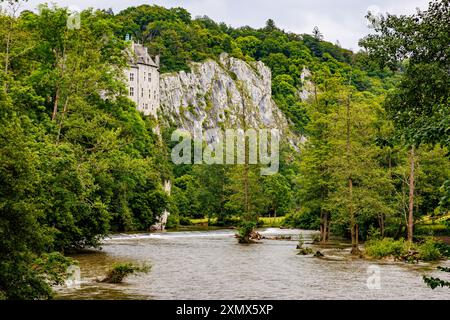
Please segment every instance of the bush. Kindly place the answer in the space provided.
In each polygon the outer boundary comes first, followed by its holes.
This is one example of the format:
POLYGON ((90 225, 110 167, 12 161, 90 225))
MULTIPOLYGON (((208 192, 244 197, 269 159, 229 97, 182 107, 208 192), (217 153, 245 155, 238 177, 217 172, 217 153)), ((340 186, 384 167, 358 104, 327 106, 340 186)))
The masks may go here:
POLYGON ((255 222, 246 221, 241 223, 239 228, 238 231, 238 237, 239 243, 249 243, 251 242, 250 238, 251 234, 255 228, 256 224, 255 222))
POLYGON ((303 229, 310 230, 318 230, 320 226, 320 220, 317 215, 311 212, 307 211, 300 211, 298 212, 288 213, 282 224, 283 226, 303 229))
POLYGON ((426 241, 418 246, 419 258, 424 261, 434 261, 439 260, 443 257, 442 256, 441 252, 438 246, 438 242, 432 238, 428 238, 426 241))
POLYGON ((151 266, 147 265, 138 266, 131 263, 119 263, 114 265, 110 271, 108 271, 107 276, 101 282, 114 283, 121 283, 124 278, 132 274, 141 273, 147 273, 151 270, 151 266))
POLYGON ((450 245, 447 244, 441 241, 438 241, 436 244, 436 246, 439 250, 442 256, 442 257, 449 258, 450 258, 450 245))
POLYGON ((385 238, 381 239, 373 239, 366 242, 365 247, 365 252, 368 256, 376 258, 391 257, 404 259, 406 261, 415 261, 419 260, 426 261, 434 261, 439 260, 446 255, 448 249, 446 245, 432 238, 427 238, 423 243, 410 245, 408 242, 403 239, 395 240, 391 238, 385 238))
POLYGON ((192 225, 192 223, 190 219, 186 217, 183 216, 179 218, 179 223, 180 225, 185 226, 192 225))
POLYGON ((403 239, 395 240, 391 238, 384 238, 382 239, 374 239, 370 240, 365 243, 365 252, 368 256, 376 258, 380 258, 392 256, 396 258, 399 258, 407 254, 408 250, 408 243, 403 239))
POLYGON ((238 218, 229 217, 225 217, 224 219, 219 220, 219 219, 213 223, 210 224, 211 226, 224 227, 236 226, 239 225, 240 221, 240 219, 238 218))
POLYGON ((177 228, 180 223, 180 221, 178 215, 174 214, 170 214, 167 219, 166 226, 167 229, 176 228, 177 228))
POLYGON ((258 219, 256 223, 256 228, 262 228, 265 224, 263 220, 262 219, 258 219))
POLYGON ((304 247, 304 238, 302 234, 300 234, 299 237, 297 248, 299 250, 298 254, 301 255, 306 255, 313 254, 313 250, 312 249, 308 247, 304 247))

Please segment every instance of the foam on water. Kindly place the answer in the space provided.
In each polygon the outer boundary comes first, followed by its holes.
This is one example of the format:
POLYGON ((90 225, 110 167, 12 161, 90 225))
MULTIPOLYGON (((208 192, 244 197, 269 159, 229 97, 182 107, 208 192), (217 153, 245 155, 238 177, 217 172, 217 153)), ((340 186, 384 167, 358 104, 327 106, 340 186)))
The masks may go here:
POLYGON ((219 230, 217 231, 199 231, 177 232, 163 232, 153 233, 131 234, 116 234, 109 237, 105 239, 105 242, 117 240, 128 240, 151 239, 165 239, 182 238, 186 238, 223 237, 230 237, 234 236, 235 232, 234 230, 219 230))

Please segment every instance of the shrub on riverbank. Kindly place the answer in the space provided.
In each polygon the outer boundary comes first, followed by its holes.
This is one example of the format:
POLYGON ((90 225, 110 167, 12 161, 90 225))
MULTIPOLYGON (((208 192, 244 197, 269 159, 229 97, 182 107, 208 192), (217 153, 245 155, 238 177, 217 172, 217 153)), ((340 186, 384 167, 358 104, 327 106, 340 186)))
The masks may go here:
POLYGON ((101 282, 114 283, 122 283, 123 279, 132 274, 147 273, 151 271, 151 266, 144 264, 140 266, 135 265, 132 263, 119 263, 115 264, 107 274, 107 276, 101 282))
POLYGON ((428 238, 421 243, 415 243, 411 244, 403 239, 396 240, 391 238, 384 238, 382 239, 371 239, 365 243, 365 252, 367 256, 379 259, 387 257, 392 257, 396 259, 401 259, 407 261, 415 261, 419 260, 426 261, 437 261, 448 255, 448 249, 446 245, 441 242, 436 240, 433 238, 428 238))
POLYGON ((395 240, 391 238, 385 238, 381 239, 373 239, 366 242, 365 247, 365 253, 369 256, 374 258, 378 258, 378 259, 391 256, 395 258, 399 258, 407 253, 408 249, 408 243, 403 239, 395 240))
POLYGON ((166 229, 168 229, 177 228, 180 224, 180 219, 178 215, 176 214, 170 214, 167 219, 166 226, 165 225, 166 229))
POLYGON ((307 211, 300 211, 288 213, 282 223, 282 226, 286 227, 297 228, 308 230, 318 230, 320 226, 320 218, 314 213, 307 211))
POLYGON ((247 221, 243 221, 240 225, 238 231, 238 235, 237 235, 239 242, 240 243, 247 244, 252 242, 250 238, 252 233, 256 227, 256 223, 255 222, 247 221))
POLYGON ((211 226, 220 227, 231 227, 238 226, 240 222, 240 219, 236 217, 225 217, 225 218, 218 220, 219 219, 212 220, 210 224, 211 226))
POLYGON ((301 234, 300 233, 297 248, 297 250, 299 250, 298 254, 301 255, 308 255, 313 254, 313 252, 312 248, 308 247, 305 247, 304 244, 305 244, 303 235, 301 234))
POLYGON ((439 260, 443 258, 443 254, 440 249, 438 244, 440 243, 432 238, 427 238, 424 243, 420 244, 417 249, 419 253, 419 258, 424 261, 435 261, 439 260))
POLYGON ((187 217, 181 216, 179 219, 179 224, 182 226, 188 226, 193 224, 189 218, 187 217))

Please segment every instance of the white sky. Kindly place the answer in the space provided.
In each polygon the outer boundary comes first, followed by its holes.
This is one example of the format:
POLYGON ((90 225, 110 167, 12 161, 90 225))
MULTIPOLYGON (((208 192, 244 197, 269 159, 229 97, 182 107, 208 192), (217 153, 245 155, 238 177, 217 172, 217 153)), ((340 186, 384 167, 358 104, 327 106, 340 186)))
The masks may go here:
POLYGON ((288 31, 299 33, 311 33, 314 26, 318 26, 327 41, 334 42, 339 41, 344 48, 358 50, 358 40, 370 32, 365 17, 367 10, 378 11, 382 13, 388 12, 394 14, 410 14, 415 12, 416 8, 426 9, 429 0, 397 0, 393 1, 383 0, 183 0, 70 0, 55 0, 51 1, 35 0, 29 0, 25 7, 31 9, 44 2, 55 3, 61 6, 74 6, 84 9, 88 7, 101 8, 112 8, 116 13, 130 6, 135 6, 143 4, 157 4, 168 8, 173 7, 183 7, 191 13, 193 18, 200 15, 206 15, 218 22, 224 22, 235 27, 248 25, 257 28, 264 26, 266 20, 272 18, 277 26, 288 31))

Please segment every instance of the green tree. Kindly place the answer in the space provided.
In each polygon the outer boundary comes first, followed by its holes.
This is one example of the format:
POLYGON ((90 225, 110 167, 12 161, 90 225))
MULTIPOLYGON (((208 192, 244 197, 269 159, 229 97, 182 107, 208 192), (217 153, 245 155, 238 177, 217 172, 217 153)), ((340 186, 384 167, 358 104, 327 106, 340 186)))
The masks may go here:
POLYGON ((285 215, 289 209, 292 201, 291 187, 286 177, 279 173, 272 175, 268 176, 263 179, 263 192, 266 198, 267 203, 269 212, 269 215, 273 215, 275 218, 278 215, 285 215))
POLYGON ((51 284, 59 284, 63 281, 66 269, 70 265, 71 261, 54 251, 53 236, 54 232, 50 226, 42 222, 45 218, 43 208, 39 196, 42 179, 40 168, 39 150, 42 144, 35 141, 28 130, 34 131, 32 122, 25 116, 19 116, 12 110, 11 101, 1 93, 0 98, 0 125, 2 129, 0 135, 0 179, 1 183, 0 198, 0 296, 9 299, 44 299, 52 297, 51 284))
POLYGON ((335 190, 331 196, 329 205, 339 210, 344 210, 348 213, 352 242, 352 253, 358 253, 359 226, 368 220, 377 217, 378 212, 390 213, 391 209, 385 201, 391 187, 391 183, 386 171, 380 165, 377 158, 380 151, 373 142, 374 138, 373 124, 374 120, 374 106, 369 104, 355 94, 350 98, 350 92, 343 90, 345 102, 336 110, 337 121, 333 124, 332 131, 335 138, 330 142, 334 151, 332 156, 329 160, 332 171, 332 177, 335 181, 335 190))
POLYGON ((368 50, 370 56, 379 62, 382 66, 386 65, 393 69, 403 68, 403 73, 399 84, 388 97, 386 101, 386 107, 405 142, 410 148, 410 193, 408 238, 412 241, 414 197, 414 150, 420 143, 440 143, 444 145, 449 145, 448 130, 450 119, 450 80, 448 67, 450 53, 448 46, 450 39, 449 21, 450 11, 450 4, 448 0, 430 2, 428 9, 409 16, 400 16, 390 15, 379 18, 369 14, 368 18, 372 23, 376 33, 368 36, 359 42, 368 50))

